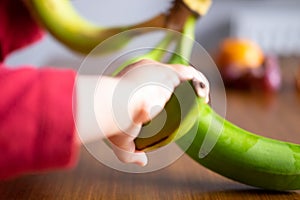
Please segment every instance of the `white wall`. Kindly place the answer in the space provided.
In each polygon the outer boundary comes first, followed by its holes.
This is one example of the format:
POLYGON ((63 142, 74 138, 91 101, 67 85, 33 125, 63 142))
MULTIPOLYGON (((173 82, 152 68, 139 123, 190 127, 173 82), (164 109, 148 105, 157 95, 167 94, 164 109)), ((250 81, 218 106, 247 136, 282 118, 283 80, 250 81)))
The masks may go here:
POLYGON ((297 45, 300 44, 300 37, 294 36, 296 35, 300 36, 300 9, 300 0, 220 0, 215 0, 207 16, 202 20, 200 20, 197 29, 197 40, 207 49, 213 52, 217 47, 221 39, 230 35, 234 36, 245 37, 257 41, 263 50, 278 53, 282 55, 290 55, 294 53, 300 54, 299 48, 291 48, 291 44, 297 45), (252 25, 253 25, 252 31, 255 31, 250 34, 244 29, 252 25), (281 44, 278 47, 270 45, 270 42, 265 39, 271 39, 271 43, 281 44), (236 29, 235 25, 238 25, 238 32, 236 29), (291 53, 291 49, 297 51, 291 53))

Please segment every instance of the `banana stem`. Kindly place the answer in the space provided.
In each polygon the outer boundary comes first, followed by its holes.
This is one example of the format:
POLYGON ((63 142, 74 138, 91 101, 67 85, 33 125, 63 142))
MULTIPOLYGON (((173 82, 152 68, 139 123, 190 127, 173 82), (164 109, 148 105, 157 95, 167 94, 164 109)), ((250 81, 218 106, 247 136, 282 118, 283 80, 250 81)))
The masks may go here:
POLYGON ((164 37, 152 50, 145 54, 141 56, 131 59, 127 61, 116 70, 112 75, 115 76, 127 66, 133 63, 143 59, 151 59, 157 61, 161 61, 163 58, 166 52, 166 50, 170 44, 173 40, 173 35, 169 33, 167 33, 164 37))
POLYGON ((183 31, 182 33, 183 35, 178 43, 175 51, 169 61, 170 64, 178 64, 189 65, 189 61, 190 59, 193 46, 193 42, 195 37, 195 30, 197 19, 197 17, 193 15, 192 15, 188 17, 183 27, 183 31))
MULTIPOLYGON (((190 15, 184 24, 182 33, 183 35, 177 45, 175 52, 170 59, 168 63, 173 64, 178 64, 189 65, 189 61, 191 54, 193 46, 193 42, 195 37, 194 31, 195 33, 195 28, 197 20, 197 16, 193 15, 190 15)), ((126 67, 126 66, 143 59, 151 59, 157 61, 161 61, 166 52, 166 49, 174 39, 174 37, 172 33, 167 33, 166 35, 152 50, 145 54, 127 61, 116 70, 112 75, 114 76, 116 75, 126 67)))

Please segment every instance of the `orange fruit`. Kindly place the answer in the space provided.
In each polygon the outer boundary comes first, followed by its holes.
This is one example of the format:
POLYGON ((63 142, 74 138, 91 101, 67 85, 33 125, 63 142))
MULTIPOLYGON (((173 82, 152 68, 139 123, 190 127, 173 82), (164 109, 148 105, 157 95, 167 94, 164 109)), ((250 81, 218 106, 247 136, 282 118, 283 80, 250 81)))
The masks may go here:
POLYGON ((234 66, 244 68, 255 68, 259 67, 263 64, 264 60, 264 56, 263 52, 259 46, 257 44, 250 40, 229 38, 230 39, 226 39, 221 43, 220 48, 220 50, 218 60, 220 67, 233 64, 234 66))

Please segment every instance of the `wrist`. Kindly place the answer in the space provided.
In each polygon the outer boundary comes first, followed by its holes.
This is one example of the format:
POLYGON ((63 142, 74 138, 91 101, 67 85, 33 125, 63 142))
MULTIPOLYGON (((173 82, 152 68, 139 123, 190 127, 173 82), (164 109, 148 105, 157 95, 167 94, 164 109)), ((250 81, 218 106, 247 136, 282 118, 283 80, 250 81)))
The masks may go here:
POLYGON ((94 97, 94 92, 96 88, 98 80, 99 79, 95 76, 90 76, 80 75, 77 77, 76 84, 76 113, 77 111, 76 120, 76 124, 77 134, 79 138, 82 143, 87 143, 92 141, 98 139, 99 135, 99 130, 96 119, 95 118, 93 101, 94 97))
POLYGON ((119 131, 117 124, 115 123, 112 106, 112 102, 114 91, 119 81, 115 78, 103 76, 102 77, 96 76, 91 76, 81 75, 77 77, 76 85, 77 111, 76 123, 77 133, 82 143, 86 143, 94 141, 100 139, 107 138, 112 136, 119 131))
POLYGON ((95 90, 93 98, 94 99, 93 106, 94 114, 98 125, 100 130, 104 137, 108 138, 114 135, 118 132, 120 131, 116 122, 115 117, 116 112, 115 114, 113 107, 114 93, 116 88, 118 84, 118 79, 116 78, 104 76, 99 79, 99 80, 95 89, 95 90))

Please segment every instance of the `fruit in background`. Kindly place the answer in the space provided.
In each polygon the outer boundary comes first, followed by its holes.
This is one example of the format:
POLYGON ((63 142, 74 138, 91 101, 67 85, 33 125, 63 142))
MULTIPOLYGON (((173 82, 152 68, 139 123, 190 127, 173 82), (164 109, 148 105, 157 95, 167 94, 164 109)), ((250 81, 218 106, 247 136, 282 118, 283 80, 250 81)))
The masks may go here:
POLYGON ((225 39, 221 44, 220 50, 219 61, 223 64, 234 64, 238 67, 245 68, 245 67, 252 68, 256 68, 263 64, 264 57, 263 52, 257 44, 248 40, 238 39, 228 38, 230 39, 225 39))
POLYGON ((258 45, 250 40, 229 38, 224 40, 221 44, 219 50, 217 54, 216 62, 221 74, 224 81, 225 86, 229 88, 246 89, 252 89, 264 91, 268 92, 272 92, 276 91, 280 88, 281 84, 281 72, 278 60, 276 56, 269 55, 265 55, 258 45))

